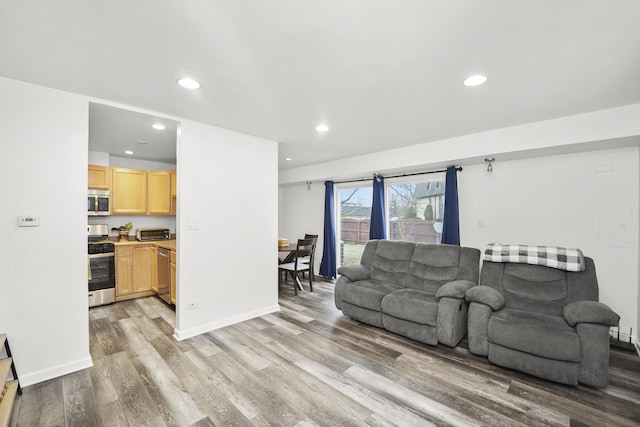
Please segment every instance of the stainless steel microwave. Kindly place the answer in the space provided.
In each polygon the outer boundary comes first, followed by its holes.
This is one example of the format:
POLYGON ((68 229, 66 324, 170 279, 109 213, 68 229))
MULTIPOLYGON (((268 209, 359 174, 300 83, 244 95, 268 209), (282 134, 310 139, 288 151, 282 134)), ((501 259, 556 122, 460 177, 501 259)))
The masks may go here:
POLYGON ((88 216, 107 216, 111 214, 110 206, 111 208, 110 200, 111 196, 109 190, 88 189, 88 216))

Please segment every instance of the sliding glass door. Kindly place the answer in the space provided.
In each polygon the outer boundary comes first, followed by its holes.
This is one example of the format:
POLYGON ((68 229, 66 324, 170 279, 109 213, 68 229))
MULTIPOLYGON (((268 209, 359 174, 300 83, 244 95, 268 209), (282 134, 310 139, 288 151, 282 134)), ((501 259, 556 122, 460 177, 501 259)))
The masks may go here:
POLYGON ((369 238, 369 231, 371 215, 372 199, 372 189, 369 183, 366 187, 341 187, 339 190, 339 196, 337 231, 339 238, 337 239, 338 247, 338 266, 359 263, 365 245, 369 238))

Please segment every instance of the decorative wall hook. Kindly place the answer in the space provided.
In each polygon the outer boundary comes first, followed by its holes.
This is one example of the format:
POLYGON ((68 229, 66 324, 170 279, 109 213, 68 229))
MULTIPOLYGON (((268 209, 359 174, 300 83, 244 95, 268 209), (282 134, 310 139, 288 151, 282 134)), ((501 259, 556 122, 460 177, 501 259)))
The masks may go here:
POLYGON ((487 168, 487 172, 492 172, 493 168, 492 163, 493 162, 496 160, 494 157, 488 157, 483 160, 488 163, 487 168))
POLYGON ((307 190, 311 190, 311 187, 312 181, 308 181, 306 182, 307 186, 307 190))

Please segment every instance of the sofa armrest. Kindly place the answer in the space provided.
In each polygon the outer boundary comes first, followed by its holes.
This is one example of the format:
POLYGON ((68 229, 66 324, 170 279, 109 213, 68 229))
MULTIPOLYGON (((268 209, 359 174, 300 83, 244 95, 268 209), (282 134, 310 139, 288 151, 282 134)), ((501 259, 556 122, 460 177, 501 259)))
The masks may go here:
POLYGON ((476 284, 470 281, 464 280, 457 280, 446 283, 437 290, 435 296, 437 302, 444 297, 448 297, 460 299, 464 299, 466 291, 471 288, 475 286, 476 284))
POLYGON ((574 326, 579 323, 592 323, 610 326, 617 326, 619 323, 620 316, 617 314, 606 305, 602 303, 594 301, 578 301, 566 305, 563 311, 563 316, 569 325, 574 326))
POLYGON ((499 310, 504 307, 505 301, 504 296, 496 290, 488 286, 475 286, 466 291, 465 298, 468 302, 474 302, 483 304, 495 311, 499 310))
POLYGON ((337 273, 342 276, 345 276, 352 281, 366 280, 370 278, 370 272, 368 268, 361 264, 350 264, 352 265, 343 266, 337 269, 337 273))

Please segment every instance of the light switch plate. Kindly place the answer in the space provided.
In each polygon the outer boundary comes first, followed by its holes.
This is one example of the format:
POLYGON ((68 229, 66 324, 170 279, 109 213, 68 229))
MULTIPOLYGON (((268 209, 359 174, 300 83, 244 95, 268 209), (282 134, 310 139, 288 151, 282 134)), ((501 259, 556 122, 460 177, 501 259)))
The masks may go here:
POLYGON ((19 215, 18 218, 18 226, 21 227, 32 227, 39 226, 40 224, 40 217, 37 215, 19 215))

